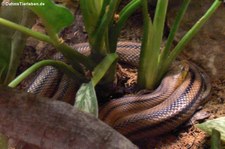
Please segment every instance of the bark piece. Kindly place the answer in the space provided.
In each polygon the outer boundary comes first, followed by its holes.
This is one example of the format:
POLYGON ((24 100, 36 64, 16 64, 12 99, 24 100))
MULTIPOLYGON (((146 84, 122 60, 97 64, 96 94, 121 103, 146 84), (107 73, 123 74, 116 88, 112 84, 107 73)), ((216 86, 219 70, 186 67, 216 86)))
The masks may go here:
POLYGON ((66 103, 58 101, 52 100, 48 100, 48 98, 40 97, 30 94, 6 87, 0 86, 0 132, 10 137, 16 138, 24 141, 38 146, 42 148, 49 149, 56 149, 89 148, 96 149, 94 148, 103 149, 108 148, 112 149, 116 148, 131 149, 138 148, 130 142, 130 141, 108 126, 96 118, 75 109, 70 105, 66 103))

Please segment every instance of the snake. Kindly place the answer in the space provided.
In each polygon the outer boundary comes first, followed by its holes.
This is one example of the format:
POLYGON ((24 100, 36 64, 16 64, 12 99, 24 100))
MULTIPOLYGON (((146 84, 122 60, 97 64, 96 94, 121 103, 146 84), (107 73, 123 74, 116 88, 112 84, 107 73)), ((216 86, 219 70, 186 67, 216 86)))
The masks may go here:
MULTIPOLYGON (((203 104, 210 95, 211 87, 209 76, 204 71, 204 70, 193 63, 188 61, 184 61, 176 64, 172 67, 170 69, 162 80, 158 87, 153 91, 147 91, 143 93, 124 96, 119 98, 113 99, 100 107, 99 114, 99 118, 132 141, 136 141, 161 135, 169 132, 175 129, 186 121, 191 117, 201 104, 203 104)), ((75 79, 71 79, 52 66, 46 66, 41 70, 28 87, 27 92, 43 96, 68 102, 75 99, 75 94, 79 87, 78 83, 75 79)), ((141 44, 136 42, 125 41, 121 42, 118 42, 116 51, 119 56, 119 61, 133 66, 138 67, 140 55, 141 44)), ((81 43, 73 46, 77 51, 85 55, 90 55, 90 49, 88 43, 81 43)), ((58 53, 53 56, 53 59, 64 60, 63 54, 58 53)))

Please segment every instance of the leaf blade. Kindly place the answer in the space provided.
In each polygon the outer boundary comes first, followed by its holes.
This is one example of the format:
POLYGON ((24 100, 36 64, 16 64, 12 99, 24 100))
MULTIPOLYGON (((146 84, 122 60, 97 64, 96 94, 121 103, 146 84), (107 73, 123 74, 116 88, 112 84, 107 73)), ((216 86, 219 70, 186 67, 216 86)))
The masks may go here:
POLYGON ((206 121, 206 122, 200 124, 196 124, 196 126, 207 133, 211 135, 212 133, 212 129, 215 129, 221 133, 221 140, 225 142, 225 117, 221 117, 216 119, 206 121))
POLYGON ((76 100, 74 106, 76 108, 80 110, 91 114, 95 116, 96 117, 98 117, 98 107, 97 98, 94 87, 93 83, 91 81, 88 83, 83 83, 78 91, 76 95, 76 100))
POLYGON ((55 4, 53 1, 49 0, 44 0, 46 1, 40 0, 14 0, 15 2, 32 3, 39 3, 39 4, 43 3, 45 5, 41 6, 26 6, 30 9, 42 19, 43 23, 47 29, 54 33, 58 33, 64 28, 72 24, 74 18, 72 13, 65 7, 60 5, 55 4), (46 10, 48 11, 46 14, 46 10))

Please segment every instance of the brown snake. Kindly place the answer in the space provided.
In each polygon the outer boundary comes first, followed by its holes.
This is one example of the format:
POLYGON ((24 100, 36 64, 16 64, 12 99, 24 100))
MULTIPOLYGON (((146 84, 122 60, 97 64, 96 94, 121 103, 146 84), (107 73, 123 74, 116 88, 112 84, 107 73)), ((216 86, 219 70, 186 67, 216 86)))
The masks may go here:
MULTIPOLYGON (((204 72, 202 69, 191 63, 185 62, 181 69, 173 69, 169 71, 159 86, 154 92, 142 94, 127 96, 112 100, 102 107, 99 114, 101 119, 121 133, 133 141, 149 137, 153 137, 171 131, 184 122, 189 119, 210 93, 211 87, 208 76, 204 72)), ((29 87, 27 91, 30 92, 51 98, 57 98, 61 100, 67 101, 74 98, 77 88, 76 81, 70 81, 67 77, 51 66, 47 66, 41 70, 38 76, 37 76, 29 87)), ((122 62, 128 63, 134 66, 137 66, 140 52, 140 43, 124 42, 119 42, 117 46, 117 52, 122 62)), ((88 55, 90 51, 87 43, 74 45, 76 49, 83 54, 88 55)), ((62 61, 63 57, 61 54, 57 54, 53 57, 62 61)))

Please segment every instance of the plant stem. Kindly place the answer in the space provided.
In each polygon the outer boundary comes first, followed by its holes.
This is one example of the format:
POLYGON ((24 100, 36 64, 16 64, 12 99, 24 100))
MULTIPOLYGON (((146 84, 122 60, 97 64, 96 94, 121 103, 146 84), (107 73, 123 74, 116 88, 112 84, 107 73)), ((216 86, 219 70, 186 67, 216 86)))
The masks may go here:
POLYGON ((111 53, 113 54, 108 54, 95 68, 93 72, 93 78, 91 80, 94 86, 96 86, 103 77, 107 72, 113 64, 118 59, 118 55, 115 53, 111 53))
POLYGON ((120 13, 119 16, 120 17, 118 22, 118 26, 121 27, 124 23, 121 22, 125 22, 130 15, 139 7, 141 6, 141 0, 133 0, 125 6, 120 13), (120 23, 121 25, 119 25, 120 23))
POLYGON ((160 51, 161 42, 162 42, 164 28, 166 15, 168 3, 168 0, 158 0, 155 14, 153 22, 153 32, 154 36, 153 41, 153 50, 154 50, 156 54, 155 56, 157 57, 159 55, 160 51))
POLYGON ((168 57, 169 51, 170 49, 176 33, 178 29, 182 19, 185 13, 190 2, 190 0, 183 0, 183 2, 179 10, 175 19, 175 21, 171 29, 169 36, 167 40, 166 45, 163 51, 161 58, 162 60, 166 59, 167 55, 168 57))
POLYGON ((176 57, 182 50, 193 37, 194 36, 196 35, 201 28, 212 15, 220 5, 223 2, 219 0, 215 0, 214 2, 204 15, 198 20, 195 24, 184 36, 180 41, 169 55, 169 56, 163 67, 162 71, 163 75, 172 62, 176 57))
POLYGON ((19 31, 30 36, 40 40, 43 41, 47 42, 48 43, 53 44, 53 41, 49 38, 50 37, 46 35, 35 31, 33 31, 30 29, 21 25, 17 24, 2 18, 0 18, 0 24, 5 26, 19 31))
POLYGON ((33 65, 21 74, 8 85, 8 86, 13 88, 15 87, 22 81, 31 74, 41 68, 45 66, 52 66, 57 68, 62 71, 67 75, 70 77, 74 77, 79 79, 77 80, 85 80, 83 76, 78 72, 75 70, 70 66, 60 61, 52 60, 44 60, 39 62, 38 62, 33 65))
POLYGON ((53 45, 67 58, 72 65, 78 69, 81 68, 79 64, 80 63, 84 64, 87 68, 92 69, 93 69, 94 65, 93 65, 94 63, 88 58, 70 47, 64 43, 61 43, 61 41, 59 41, 59 39, 57 35, 52 35, 53 38, 54 36, 54 40, 53 40, 48 36, 44 34, 37 32, 33 31, 30 29, 7 20, 2 18, 0 18, 0 24, 2 24, 3 25, 19 31, 25 34, 35 38, 39 40, 44 41, 53 45))
POLYGON ((110 1, 110 3, 106 6, 105 13, 102 17, 98 27, 97 27, 95 32, 94 33, 94 38, 95 42, 94 40, 93 50, 101 55, 106 55, 108 53, 107 49, 101 49, 103 40, 102 40, 104 36, 102 35, 107 31, 109 23, 113 20, 112 18, 114 17, 114 13, 120 1, 121 0, 112 0, 114 1, 110 1))
POLYGON ((148 7, 147 2, 148 1, 144 0, 142 2, 143 9, 144 25, 144 33, 142 43, 141 51, 139 68, 138 75, 138 83, 141 88, 152 89, 154 89, 158 83, 158 74, 160 65, 159 64, 160 52, 160 48, 162 40, 164 27, 167 8, 168 4, 168 0, 158 0, 157 3, 156 12, 154 18, 153 24, 152 25, 151 20, 148 13, 148 7))
POLYGON ((70 47, 66 44, 64 42, 60 43, 60 41, 58 42, 54 45, 57 49, 59 51, 65 56, 71 65, 77 69, 81 70, 81 67, 79 63, 81 63, 89 69, 92 70, 94 68, 95 64, 95 62, 91 60, 91 59, 86 56, 82 54, 70 47))
POLYGON ((112 22, 110 29, 110 39, 109 37, 110 43, 109 41, 110 45, 110 52, 115 52, 118 40, 119 34, 121 32, 122 28, 126 22, 128 18, 132 15, 135 10, 141 6, 141 0, 132 0, 130 3, 125 6, 119 14, 119 18, 118 23, 117 21, 114 25, 112 22))
POLYGON ((146 74, 145 71, 147 67, 148 63, 147 55, 151 54, 152 49, 152 45, 149 45, 153 38, 153 26, 152 21, 148 13, 148 5, 147 0, 142 0, 142 10, 144 26, 143 36, 141 48, 140 59, 139 67, 138 72, 138 86, 142 88, 144 88, 146 83, 146 78, 147 78, 145 74, 146 74), (150 48, 147 48, 148 47, 150 48))
POLYGON ((158 81, 162 78, 159 78, 159 73, 161 65, 160 64, 160 49, 163 37, 164 28, 166 17, 167 10, 168 4, 168 0, 158 0, 157 3, 156 11, 154 16, 153 25, 153 42, 151 43, 153 46, 151 60, 152 58, 151 63, 153 63, 149 66, 153 66, 147 69, 148 75, 151 76, 147 81, 146 88, 151 89, 155 88, 156 86, 159 82, 158 81))
POLYGON ((88 41, 91 47, 92 47, 94 42, 94 37, 93 39, 95 29, 96 29, 100 22, 103 15, 104 15, 105 9, 104 9, 108 3, 106 0, 80 0, 80 7, 83 18, 84 23, 86 31, 87 31, 88 35, 88 41))

